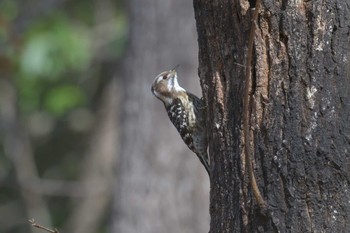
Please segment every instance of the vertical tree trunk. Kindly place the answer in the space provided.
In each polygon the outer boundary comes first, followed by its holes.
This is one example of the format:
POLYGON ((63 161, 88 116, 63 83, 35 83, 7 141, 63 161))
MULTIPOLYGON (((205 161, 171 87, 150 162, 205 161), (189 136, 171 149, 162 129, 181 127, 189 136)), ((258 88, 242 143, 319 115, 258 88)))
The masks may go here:
POLYGON ((125 58, 122 64, 122 84, 124 90, 122 103, 122 125, 123 129, 121 133, 122 147, 116 185, 116 194, 114 198, 113 232, 131 233, 136 232, 148 233, 207 232, 209 227, 209 180, 197 157, 187 147, 169 120, 166 112, 162 103, 151 94, 151 85, 156 75, 162 71, 170 69, 180 63, 179 74, 179 81, 182 85, 195 93, 199 93, 199 81, 196 74, 197 49, 196 42, 195 23, 192 4, 186 0, 173 1, 169 0, 154 0, 150 1, 134 0, 129 2, 130 28, 130 35, 129 44, 125 58))
POLYGON ((213 170, 210 203, 211 223, 209 232, 350 232, 350 194, 348 190, 349 183, 350 147, 349 99, 350 79, 349 52, 350 4, 348 0, 288 1, 261 0, 261 6, 255 32, 255 44, 252 64, 247 64, 247 49, 253 9, 250 8, 248 1, 194 0, 194 5, 197 24, 199 51, 199 72, 202 86, 208 109, 207 123, 210 133, 210 154, 213 170), (254 170, 258 185, 267 204, 267 212, 262 212, 253 196, 244 158, 243 119, 243 105, 245 70, 246 66, 251 66, 252 71, 249 109, 250 135, 249 145, 254 159, 254 170))

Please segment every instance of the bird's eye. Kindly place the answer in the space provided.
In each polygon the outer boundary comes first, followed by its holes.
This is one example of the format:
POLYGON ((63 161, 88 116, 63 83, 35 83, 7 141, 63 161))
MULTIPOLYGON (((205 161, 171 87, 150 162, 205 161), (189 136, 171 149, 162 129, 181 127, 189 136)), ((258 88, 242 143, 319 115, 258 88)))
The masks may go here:
POLYGON ((167 79, 167 75, 164 75, 163 78, 163 80, 167 79))

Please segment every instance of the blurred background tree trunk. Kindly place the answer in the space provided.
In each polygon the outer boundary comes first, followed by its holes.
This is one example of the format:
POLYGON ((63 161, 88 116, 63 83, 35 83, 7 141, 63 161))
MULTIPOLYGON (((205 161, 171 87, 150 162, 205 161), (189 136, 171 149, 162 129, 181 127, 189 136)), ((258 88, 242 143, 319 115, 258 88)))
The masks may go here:
POLYGON ((117 178, 115 184, 113 226, 112 231, 125 233, 140 232, 146 233, 181 232, 207 232, 209 227, 209 180, 204 169, 196 157, 186 146, 182 141, 175 128, 171 124, 162 103, 152 95, 150 90, 152 81, 158 73, 173 68, 176 64, 180 64, 179 73, 181 84, 201 97, 197 72, 197 51, 195 25, 192 2, 185 0, 176 1, 166 0, 154 0, 150 1, 134 0, 128 2, 130 22, 129 43, 124 60, 121 65, 122 72, 117 75, 122 81, 124 99, 121 104, 121 147, 120 160, 117 167, 117 178))
POLYGON ((350 144, 349 103, 350 75, 349 62, 350 58, 349 41, 350 25, 348 1, 336 0, 310 1, 283 1, 263 0, 257 24, 253 57, 253 64, 247 64, 247 45, 253 10, 247 1, 194 0, 199 46, 199 66, 200 76, 209 114, 207 118, 210 134, 210 153, 213 171, 210 202, 211 224, 209 232, 350 232, 350 201, 349 184, 350 144), (252 66, 252 83, 250 95, 250 141, 248 142, 255 160, 255 172, 260 189, 268 205, 266 216, 261 211, 252 195, 243 154, 242 120, 245 73, 246 66, 252 66))

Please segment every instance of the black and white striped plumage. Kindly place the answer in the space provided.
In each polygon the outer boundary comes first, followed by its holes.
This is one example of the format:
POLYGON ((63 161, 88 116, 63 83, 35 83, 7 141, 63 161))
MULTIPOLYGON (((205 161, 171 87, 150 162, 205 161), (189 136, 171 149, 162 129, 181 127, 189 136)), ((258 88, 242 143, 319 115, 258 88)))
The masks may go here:
POLYGON ((205 124, 205 107, 201 99, 190 93, 189 93, 178 84, 176 68, 172 69, 173 70, 163 72, 156 77, 152 85, 152 93, 163 102, 169 117, 171 121, 174 125, 185 143, 197 156, 209 174, 209 158, 207 152, 207 134, 205 124))

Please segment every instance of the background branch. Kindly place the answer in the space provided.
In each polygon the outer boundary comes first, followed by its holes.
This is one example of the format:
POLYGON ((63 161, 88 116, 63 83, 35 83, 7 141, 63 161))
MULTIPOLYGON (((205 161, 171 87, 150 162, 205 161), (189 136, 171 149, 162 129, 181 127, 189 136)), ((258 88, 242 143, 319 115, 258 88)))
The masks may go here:
POLYGON ((45 202, 40 194, 31 192, 27 188, 27 182, 29 181, 38 179, 38 171, 34 160, 30 141, 26 133, 26 129, 22 127, 19 121, 17 106, 17 94, 11 82, 4 79, 0 79, 0 117, 3 123, 3 132, 5 136, 4 147, 5 154, 12 162, 18 183, 18 186, 26 207, 26 210, 29 216, 34 216, 41 219, 45 225, 51 225, 50 214, 45 202))
POLYGON ((36 223, 34 219, 30 219, 32 220, 28 220, 31 225, 36 228, 45 230, 46 231, 52 233, 58 233, 60 232, 56 229, 53 229, 53 230, 41 225, 36 223))

